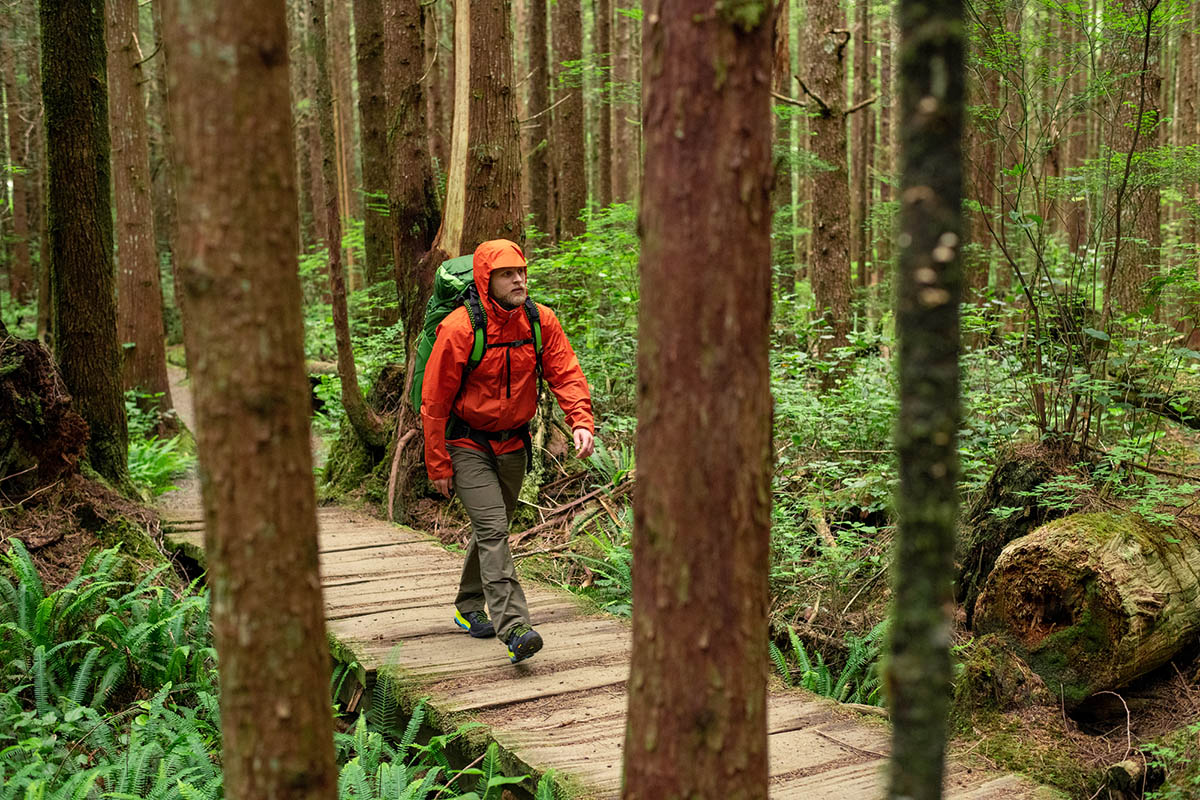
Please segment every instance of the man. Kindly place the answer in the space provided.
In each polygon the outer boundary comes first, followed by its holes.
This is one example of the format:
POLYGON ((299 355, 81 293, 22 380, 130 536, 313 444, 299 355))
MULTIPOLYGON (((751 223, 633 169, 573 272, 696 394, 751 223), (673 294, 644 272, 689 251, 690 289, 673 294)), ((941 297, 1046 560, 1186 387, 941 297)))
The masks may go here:
POLYGON ((475 287, 486 318, 486 348, 478 365, 466 372, 475 337, 468 307, 455 308, 440 324, 423 380, 421 409, 425 438, 425 460, 430 481, 446 498, 455 490, 471 518, 472 532, 456 600, 455 622, 477 639, 500 635, 514 664, 540 651, 543 639, 530 626, 525 596, 518 581, 508 543, 508 530, 530 455, 528 424, 535 414, 542 376, 555 395, 572 430, 577 456, 587 458, 594 450, 594 422, 587 384, 577 359, 553 311, 538 303, 527 308, 526 263, 521 247, 506 239, 484 242, 475 250, 472 264, 475 287), (542 331, 541 376, 537 374, 538 357, 531 314, 534 308, 542 331))

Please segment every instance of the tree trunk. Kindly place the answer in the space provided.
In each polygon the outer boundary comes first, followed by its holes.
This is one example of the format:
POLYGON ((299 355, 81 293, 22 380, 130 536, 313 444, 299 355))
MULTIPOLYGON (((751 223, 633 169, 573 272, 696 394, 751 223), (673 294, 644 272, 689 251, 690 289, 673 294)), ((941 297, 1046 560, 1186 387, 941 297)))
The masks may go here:
POLYGON ((452 119, 454 80, 454 12, 446 13, 444 3, 434 2, 425 15, 425 58, 427 73, 425 85, 429 147, 431 155, 436 161, 435 175, 444 174, 449 160, 450 147, 448 134, 451 130, 452 119))
MULTIPOLYGON (((1176 142, 1180 147, 1200 141, 1200 115, 1197 110, 1200 87, 1200 45, 1196 42, 1200 28, 1200 3, 1192 3, 1190 12, 1191 16, 1190 25, 1186 25, 1181 29, 1177 77, 1176 142)), ((1200 347, 1200 302, 1194 301, 1186 305, 1179 327, 1186 335, 1186 345, 1193 349, 1200 347)), ((1194 255, 1200 247, 1200 223, 1195 210, 1185 208, 1180 233, 1180 241, 1191 244, 1194 255)), ((1192 181, 1183 188, 1187 197, 1200 199, 1200 182, 1192 181)), ((1196 276, 1200 278, 1200 262, 1197 262, 1196 276)))
POLYGON ((844 55, 848 38, 839 4, 834 0, 814 0, 809 4, 806 49, 808 53, 807 70, 804 81, 814 113, 810 118, 812 151, 828 167, 817 172, 813 182, 813 219, 809 268, 816 308, 829 334, 818 339, 818 354, 825 359, 833 349, 848 345, 851 291, 850 268, 850 203, 846 153, 845 80, 844 55))
POLYGON ((30 237, 28 206, 29 193, 28 186, 29 165, 22 147, 24 125, 22 121, 20 95, 17 86, 18 29, 15 20, 10 19, 6 24, 3 60, 3 76, 8 126, 9 176, 12 186, 12 245, 8 288, 13 299, 19 304, 27 304, 36 297, 29 243, 30 237))
POLYGON ((892 572, 894 597, 887 681, 893 730, 889 797, 934 800, 941 798, 951 677, 950 657, 953 562, 958 506, 957 432, 960 424, 959 377, 962 215, 962 140, 966 101, 965 78, 966 41, 961 0, 902 0, 899 11, 901 28, 900 57, 901 210, 896 305, 900 407, 895 435, 900 481, 895 502, 899 521, 892 572))
POLYGON ((585 231, 586 224, 582 216, 587 207, 587 186, 585 160, 584 111, 583 101, 584 83, 577 66, 583 62, 581 0, 557 0, 552 4, 554 82, 553 147, 556 176, 557 240, 572 239, 585 231))
MULTIPOLYGON (((347 417, 357 436, 364 444, 373 447, 382 447, 385 441, 383 422, 365 402, 359 387, 349 328, 346 282, 342 260, 342 220, 338 200, 338 170, 335 162, 339 155, 334 127, 336 123, 326 37, 326 0, 310 0, 309 29, 312 40, 311 47, 317 72, 315 102, 321 141, 322 163, 321 180, 325 202, 323 212, 328 232, 328 269, 342 403, 347 417)), ((327 0, 337 4, 343 0, 327 0)))
POLYGON ((356 52, 361 140, 361 162, 362 186, 366 201, 363 209, 366 284, 372 288, 376 304, 372 317, 377 326, 384 327, 394 324, 398 318, 398 309, 391 304, 396 298, 389 232, 387 195, 390 190, 387 163, 387 114, 384 69, 383 0, 354 0, 356 52))
POLYGON ((771 19, 768 5, 716 10, 702 0, 653 0, 645 10, 646 173, 640 219, 642 235, 638 421, 637 444, 639 472, 635 501, 633 642, 625 755, 624 798, 700 797, 761 798, 767 797, 766 670, 771 451, 768 349, 771 288, 771 19), (679 665, 686 663, 698 680, 679 680, 679 665), (702 365, 682 374, 680 363, 702 365))
POLYGON ((398 0, 385 4, 384 11, 385 69, 387 108, 388 173, 391 181, 389 192, 389 216, 394 276, 400 303, 398 316, 404 323, 407 361, 411 360, 414 342, 422 327, 426 302, 432 289, 433 269, 421 269, 421 259, 431 246, 438 224, 438 212, 427 133, 424 93, 420 81, 425 68, 423 61, 424 13, 418 0, 398 0))
MULTIPOLYGON (((879 149, 877 168, 880 179, 879 201, 884 209, 892 200, 892 187, 894 178, 893 115, 894 103, 892 57, 894 39, 892 15, 888 14, 879 17, 880 64, 879 149)), ((891 270, 893 233, 890 214, 885 213, 883 218, 888 224, 881 225, 878 231, 876 268, 873 282, 877 284, 883 282, 886 272, 891 270)))
POLYGON ((314 128, 311 94, 311 59, 307 45, 307 0, 287 0, 289 27, 290 55, 290 84, 293 106, 293 126, 297 159, 298 191, 300 214, 300 246, 301 253, 323 241, 318 218, 323 203, 317 203, 317 179, 310 150, 311 132, 314 128))
MULTIPOLYGON (((1072 109, 1068 116, 1067 125, 1068 139, 1066 165, 1067 171, 1080 168, 1089 153, 1087 146, 1087 131, 1088 107, 1083 98, 1087 82, 1087 63, 1078 58, 1068 82, 1068 95, 1072 100, 1072 109)), ((1087 200, 1071 198, 1068 203, 1067 234, 1069 246, 1072 253, 1077 253, 1088 240, 1087 200)), ((1069 46, 1078 48, 1084 39, 1083 29, 1087 22, 1086 13, 1077 11, 1070 16, 1067 26, 1069 46)))
POLYGON ((620 10, 626 10, 619 5, 614 24, 613 90, 615 94, 612 109, 613 143, 613 199, 617 202, 633 204, 638 203, 640 154, 638 140, 641 116, 640 103, 640 81, 637 51, 641 21, 620 10))
POLYGON ((1125 97, 1119 108, 1114 145, 1124 169, 1114 194, 1109 237, 1113 242, 1101 319, 1106 325, 1114 313, 1134 314, 1146 304, 1144 288, 1151 275, 1150 265, 1157 263, 1161 234, 1159 228, 1159 190, 1157 184, 1147 181, 1138 156, 1157 145, 1158 107, 1161 78, 1157 72, 1160 45, 1161 14, 1155 15, 1156 5, 1147 10, 1133 0, 1123 0, 1122 8, 1134 31, 1126 42, 1113 48, 1113 74, 1129 76, 1124 80, 1125 97))
POLYGON ((179 428, 174 419, 164 342, 163 305, 152 203, 146 104, 142 86, 150 82, 142 69, 144 58, 138 42, 138 0, 107 0, 107 30, 109 57, 110 124, 118 250, 118 335, 123 348, 122 384, 125 389, 137 389, 149 396, 141 405, 157 411, 160 419, 157 434, 169 435, 179 428))
MULTIPOLYGON (((793 142, 792 133, 793 122, 790 108, 784 107, 783 113, 774 119, 773 153, 775 168, 775 182, 772 201, 773 220, 783 223, 785 231, 775 230, 775 236, 782 238, 782 246, 776 248, 776 276, 780 295, 792 295, 795 289, 795 252, 794 229, 790 214, 780 218, 780 212, 792 205, 792 170, 791 166, 793 142)), ((791 66, 789 32, 789 0, 779 3, 774 25, 772 75, 773 91, 789 97, 793 80, 791 66)))
POLYGON ((550 104, 550 78, 547 39, 547 17, 546 0, 529 0, 529 108, 527 129, 530 143, 528 164, 531 220, 534 228, 543 234, 553 233, 550 217, 550 104))
POLYGON ((110 149, 106 68, 104 0, 42 0, 39 7, 42 39, 42 85, 48 146, 48 229, 51 261, 54 352, 69 392, 91 431, 87 454, 92 467, 116 487, 128 490, 126 417, 122 390, 113 263, 113 236, 110 197, 110 149))
POLYGON ((999 136, 994 120, 989 113, 1000 107, 1000 73, 988 64, 994 56, 996 45, 994 34, 1002 25, 1003 15, 996 5, 998 0, 986 0, 977 10, 980 20, 976 30, 977 42, 975 77, 969 88, 974 96, 972 105, 985 111, 971 119, 967 135, 968 171, 967 197, 977 206, 971 213, 970 246, 966 251, 964 277, 966 301, 979 304, 985 303, 983 292, 988 286, 994 239, 997 158, 996 143, 999 136))
POLYGON ((347 221, 351 218, 362 219, 362 197, 358 189, 362 185, 359 173, 359 160, 355 157, 356 147, 352 58, 351 13, 350 5, 353 0, 327 0, 327 67, 330 73, 335 120, 335 133, 339 147, 335 164, 341 176, 338 187, 343 217, 347 221))
MULTIPOLYGON (((870 106, 859 109, 851 116, 852 194, 851 260, 855 271, 855 284, 862 289, 867 286, 867 255, 868 169, 867 128, 872 124, 870 106)), ((867 78, 868 67, 869 25, 868 2, 859 2, 854 4, 853 24, 849 26, 854 37, 853 46, 853 81, 854 91, 849 94, 851 104, 856 104, 868 98, 870 87, 867 78)))
POLYGON ((451 151, 447 172, 447 193, 441 224, 432 248, 436 253, 435 263, 473 250, 480 242, 503 237, 522 244, 524 237, 519 194, 520 144, 512 67, 512 54, 508 0, 493 3, 458 3, 455 13, 455 85, 451 151))
POLYGON ((612 107, 611 74, 613 39, 612 33, 613 13, 613 0, 596 0, 594 10, 595 17, 593 45, 594 61, 600 75, 600 86, 594 94, 596 98, 595 132, 597 159, 596 179, 592 183, 593 202, 597 207, 604 208, 612 203, 612 107))
POLYGON ((1071 708, 1098 691, 1116 689, 1165 664, 1200 631, 1200 542, 1192 534, 1160 530, 1134 515, 1110 513, 1076 514, 1049 523, 1007 546, 998 559, 977 602, 974 621, 977 633, 1002 632, 1018 645, 1018 654, 1044 679, 1052 693, 1071 708))
POLYGON ((155 65, 153 79, 149 88, 150 144, 151 194, 157 250, 160 261, 169 264, 174 277, 174 254, 177 237, 177 215, 173 172, 174 168, 171 162, 172 138, 168 116, 168 92, 164 48, 162 38, 162 0, 152 0, 151 7, 154 34, 153 49, 155 54, 151 61, 155 65))
POLYGON ((235 0, 201 4, 171 3, 165 9, 173 120, 179 150, 180 274, 188 320, 194 320, 192 377, 202 481, 214 638, 220 661, 223 771, 226 797, 271 800, 334 800, 338 791, 329 700, 330 664, 318 570, 317 531, 309 431, 309 388, 304 368, 303 329, 296 249, 299 225, 288 74, 286 10, 283 0, 245 4, 235 0))
POLYGON ((28 63, 28 73, 30 77, 30 105, 36 111, 33 115, 35 122, 30 131, 30 162, 34 167, 32 217, 37 228, 39 253, 37 277, 37 337, 44 343, 52 343, 52 316, 50 243, 48 232, 48 166, 43 104, 41 95, 40 26, 34 23, 30 28, 30 57, 28 63))

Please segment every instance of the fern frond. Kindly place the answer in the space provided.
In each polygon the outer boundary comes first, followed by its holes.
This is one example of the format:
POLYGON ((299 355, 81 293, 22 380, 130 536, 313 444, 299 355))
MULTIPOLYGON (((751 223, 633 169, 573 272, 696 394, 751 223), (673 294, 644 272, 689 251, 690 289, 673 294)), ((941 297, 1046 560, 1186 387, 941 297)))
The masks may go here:
POLYGON ((84 696, 90 683, 94 666, 102 651, 101 647, 93 646, 86 654, 76 673, 67 697, 74 705, 84 705, 84 696))
POLYGON ((392 677, 386 672, 381 670, 376 672, 376 680, 372 696, 371 713, 372 720, 379 729, 385 731, 392 730, 396 722, 396 716, 398 705, 396 690, 392 677))
POLYGON ((797 658, 801 673, 804 674, 812 671, 813 665, 805 648, 794 627, 789 625, 787 628, 789 639, 794 654, 797 658))
POLYGON ((791 675, 790 670, 787 664, 786 657, 773 640, 768 643, 769 655, 781 677, 785 685, 791 685, 791 675))
POLYGON ((409 749, 416 740, 426 715, 426 699, 422 698, 414 709, 411 717, 399 742, 399 751, 402 755, 406 754, 409 749))
POLYGON ((36 712, 40 716, 49 712, 48 696, 50 688, 46 665, 46 654, 44 646, 40 645, 35 648, 33 655, 33 675, 36 712))
POLYGON ((554 778, 554 774, 553 770, 549 770, 543 773, 537 784, 535 792, 535 800, 555 800, 554 778))
POLYGON ((481 800, 488 800, 488 793, 492 779, 500 773, 498 746, 493 740, 489 745, 480 767, 481 772, 476 791, 481 800))

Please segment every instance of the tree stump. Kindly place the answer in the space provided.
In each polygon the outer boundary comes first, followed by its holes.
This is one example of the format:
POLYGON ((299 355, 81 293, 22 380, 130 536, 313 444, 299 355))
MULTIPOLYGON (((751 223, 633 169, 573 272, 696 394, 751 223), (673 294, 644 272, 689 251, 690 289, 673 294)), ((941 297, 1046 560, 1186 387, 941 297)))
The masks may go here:
POLYGON ((79 414, 72 409, 70 397, 49 352, 40 342, 11 337, 0 323, 0 483, 7 504, 19 503, 41 488, 49 485, 62 476, 76 472, 88 440, 88 426, 79 414))
POLYGON ((1162 665, 1200 633, 1200 539, 1184 531, 1160 529, 1129 513, 1091 513, 1071 515, 1051 522, 1004 548, 984 586, 975 609, 976 633, 1000 632, 1017 645, 1019 654, 1068 707, 1075 707, 1095 692, 1120 687, 1162 665))

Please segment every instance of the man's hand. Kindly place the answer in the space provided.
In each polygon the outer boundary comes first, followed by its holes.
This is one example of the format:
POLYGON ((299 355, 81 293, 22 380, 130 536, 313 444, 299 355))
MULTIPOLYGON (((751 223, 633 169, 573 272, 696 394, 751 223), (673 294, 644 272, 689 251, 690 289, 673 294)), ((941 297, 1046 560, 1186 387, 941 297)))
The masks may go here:
POLYGON ((594 453, 594 438, 592 433, 584 428, 576 428, 573 432, 574 443, 577 457, 581 459, 587 458, 594 453))
POLYGON ((450 498, 453 480, 452 476, 444 478, 436 479, 432 481, 434 486, 441 494, 447 498, 450 498))

